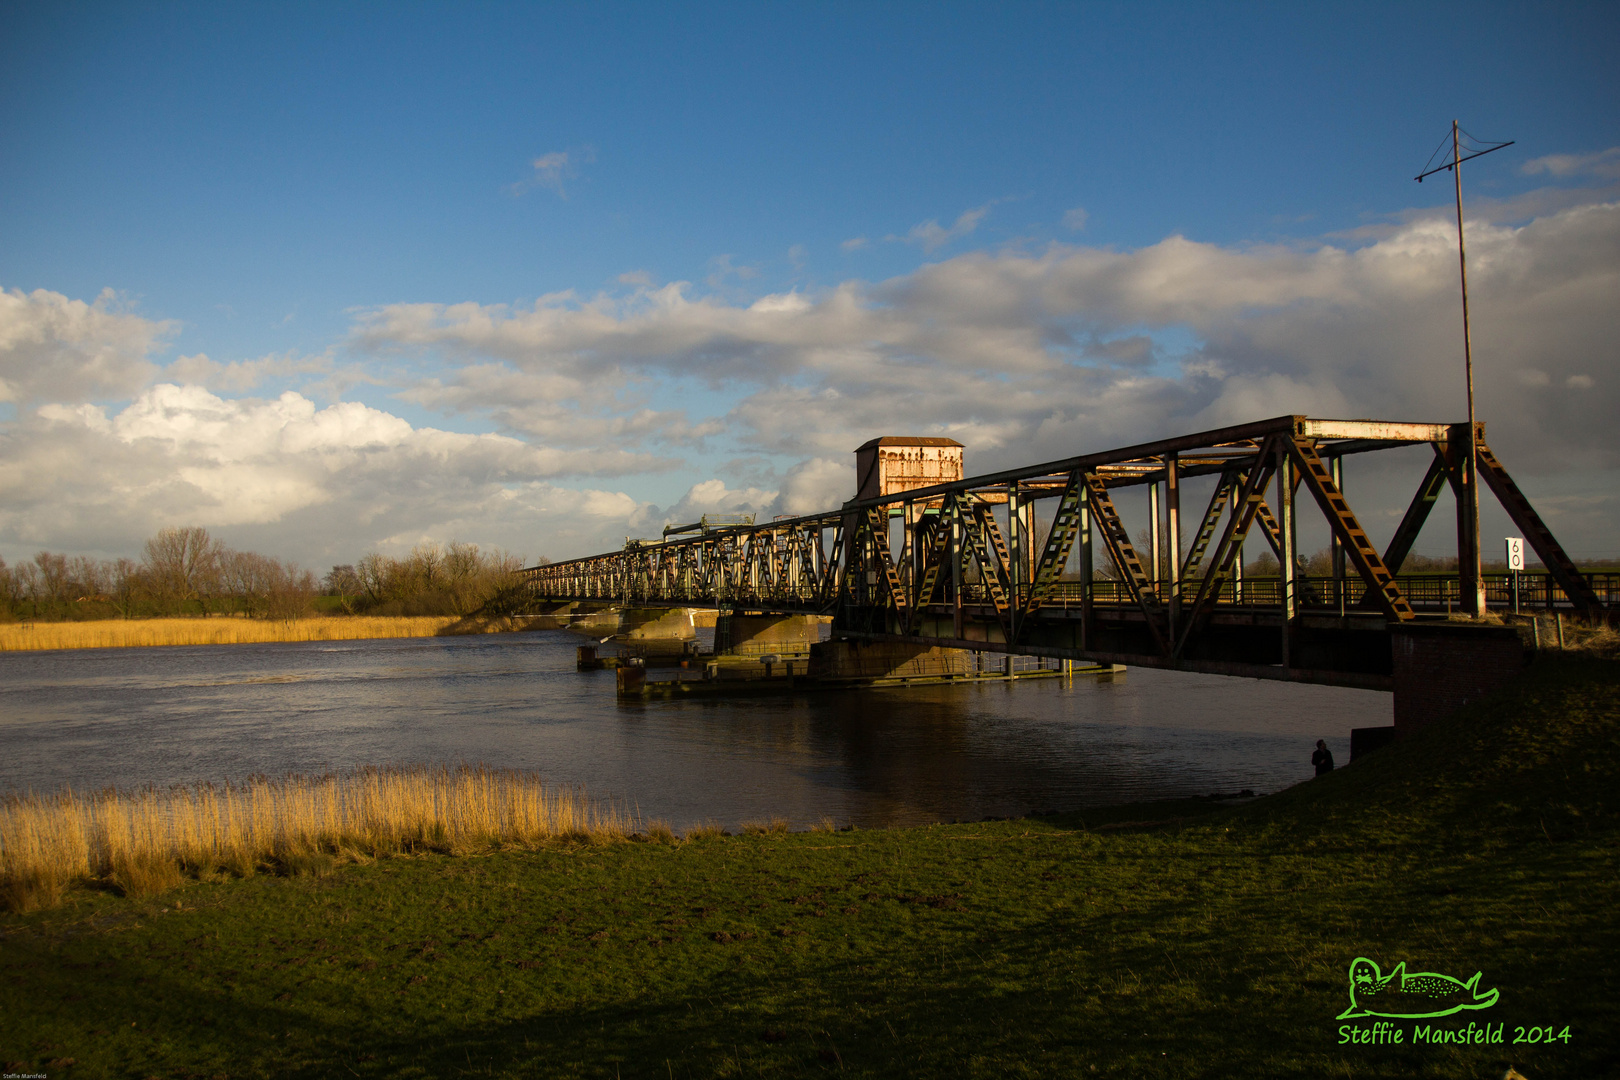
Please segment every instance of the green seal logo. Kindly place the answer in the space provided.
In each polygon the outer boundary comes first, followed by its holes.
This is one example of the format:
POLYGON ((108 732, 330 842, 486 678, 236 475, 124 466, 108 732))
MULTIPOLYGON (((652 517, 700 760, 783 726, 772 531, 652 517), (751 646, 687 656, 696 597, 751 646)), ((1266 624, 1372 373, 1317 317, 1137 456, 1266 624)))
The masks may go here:
POLYGON ((1478 972, 1465 982, 1446 975, 1430 972, 1406 973, 1404 960, 1387 975, 1382 974, 1378 964, 1364 957, 1358 957, 1351 963, 1348 972, 1350 1006, 1336 1018, 1340 1020, 1371 1016, 1394 1018, 1432 1018, 1448 1016, 1466 1010, 1484 1010, 1497 1003, 1500 994, 1493 988, 1482 993, 1477 989, 1482 975, 1478 972))

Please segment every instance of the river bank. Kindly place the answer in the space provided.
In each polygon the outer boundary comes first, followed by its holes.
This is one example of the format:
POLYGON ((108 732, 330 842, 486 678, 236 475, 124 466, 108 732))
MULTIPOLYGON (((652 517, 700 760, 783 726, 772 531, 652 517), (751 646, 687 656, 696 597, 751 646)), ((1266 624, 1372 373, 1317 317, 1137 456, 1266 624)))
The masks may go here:
POLYGON ((288 621, 253 619, 236 616, 191 617, 0 624, 0 652, 16 651, 328 641, 426 637, 530 630, 533 619, 477 616, 394 617, 323 615, 288 621))
POLYGON ((143 900, 83 889, 55 910, 0 918, 0 1047, 10 1072, 74 1059, 82 1072, 115 1075, 435 1075, 471 1070, 494 1076, 925 1075, 1324 1075, 1336 1073, 1476 1077, 1515 1067, 1533 1080, 1613 1071, 1620 936, 1609 914, 1620 905, 1616 780, 1620 778, 1620 689, 1612 663, 1547 659, 1497 697, 1335 773, 1238 808, 1200 799, 1082 814, 903 829, 713 835, 551 845, 464 857, 430 854, 198 882, 143 900), (1394 1026, 1404 1041, 1372 1040, 1372 1019, 1349 1018, 1348 970, 1356 958, 1470 979, 1500 995, 1490 1008, 1394 1026), (1414 1043, 1416 1029, 1467 1032, 1470 1019, 1502 1041, 1414 1043))

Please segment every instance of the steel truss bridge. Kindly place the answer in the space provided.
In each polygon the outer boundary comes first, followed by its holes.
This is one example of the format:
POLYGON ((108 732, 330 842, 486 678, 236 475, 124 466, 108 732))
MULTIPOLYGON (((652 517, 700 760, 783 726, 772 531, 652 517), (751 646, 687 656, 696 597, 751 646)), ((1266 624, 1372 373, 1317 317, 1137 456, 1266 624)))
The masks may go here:
POLYGON ((1520 599, 1596 615, 1615 603, 1620 575, 1581 574, 1488 446, 1483 422, 1476 425, 1474 462, 1468 462, 1468 426, 1364 420, 1344 421, 1290 415, 850 502, 827 513, 718 528, 690 538, 629 543, 619 551, 525 569, 524 576, 534 600, 832 615, 834 636, 1388 689, 1391 677, 1390 628, 1426 614, 1478 613, 1513 602, 1507 576, 1479 574, 1479 523, 1467 485, 1485 482, 1547 570, 1520 599), (1392 539, 1382 552, 1372 543, 1345 496, 1341 474, 1345 458, 1418 444, 1433 448, 1429 467, 1392 539), (1459 574, 1427 577, 1396 576, 1443 488, 1456 494, 1459 574), (1331 535, 1332 574, 1307 578, 1297 572, 1297 515, 1315 506, 1331 535), (1144 486, 1149 494, 1149 551, 1139 550, 1114 499, 1120 489, 1144 486), (1278 561, 1276 576, 1244 579, 1243 551, 1263 543, 1278 561), (1184 483, 1196 477, 1216 478, 1203 507, 1182 506, 1184 483))

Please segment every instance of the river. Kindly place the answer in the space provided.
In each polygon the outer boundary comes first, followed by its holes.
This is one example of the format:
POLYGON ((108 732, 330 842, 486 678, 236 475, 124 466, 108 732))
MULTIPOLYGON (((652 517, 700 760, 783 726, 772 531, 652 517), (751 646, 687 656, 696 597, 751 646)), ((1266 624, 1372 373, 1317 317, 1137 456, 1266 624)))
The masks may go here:
POLYGON ((866 827, 974 819, 1247 789, 1265 794, 1309 778, 1314 740, 1324 737, 1341 765, 1348 760, 1350 728, 1390 723, 1389 694, 1132 668, 1125 676, 817 693, 778 699, 618 702, 612 672, 575 672, 575 635, 543 632, 446 638, 0 653, 0 793, 235 780, 254 774, 319 773, 365 765, 466 762, 527 769, 677 826, 710 820, 726 825, 780 816, 801 827, 825 819, 866 827))

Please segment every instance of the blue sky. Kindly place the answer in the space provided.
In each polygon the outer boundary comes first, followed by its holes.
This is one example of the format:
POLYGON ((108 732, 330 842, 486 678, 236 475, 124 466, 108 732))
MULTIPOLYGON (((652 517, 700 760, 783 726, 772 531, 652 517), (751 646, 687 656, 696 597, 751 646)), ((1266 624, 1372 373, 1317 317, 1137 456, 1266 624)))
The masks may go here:
POLYGON ((836 502, 850 448, 874 434, 956 432, 984 468, 1168 433, 1241 409, 1414 415, 1461 407, 1456 378, 1401 384, 1415 363, 1448 363, 1459 346, 1439 227, 1450 208, 1449 178, 1410 180, 1456 116, 1475 135, 1519 142, 1465 170, 1465 195, 1481 226, 1481 413, 1533 412, 1501 427, 1502 454, 1536 479, 1577 549, 1615 555, 1614 306, 1620 86, 1615 5, 205 5, 40 4, 13 8, 0 47, 0 285, 15 299, 0 321, 0 451, 18 478, 0 490, 0 556, 51 548, 125 554, 154 526, 190 522, 314 564, 456 535, 533 554, 576 555, 700 505, 801 510, 836 502), (1425 266, 1419 285, 1388 269, 1410 255, 1425 266), (140 463, 109 467, 106 447, 126 447, 140 463), (448 454, 483 464, 423 471, 448 454), (471 445, 421 433, 498 437, 471 445))

